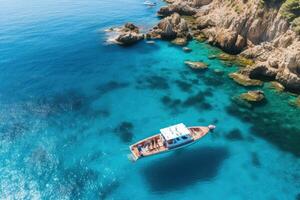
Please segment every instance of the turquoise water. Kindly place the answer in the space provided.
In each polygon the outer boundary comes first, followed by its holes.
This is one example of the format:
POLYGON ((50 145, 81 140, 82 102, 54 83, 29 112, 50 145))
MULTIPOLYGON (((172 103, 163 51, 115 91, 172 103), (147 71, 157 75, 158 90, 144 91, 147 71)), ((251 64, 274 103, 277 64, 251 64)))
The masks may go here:
POLYGON ((131 47, 125 48, 106 43, 107 36, 103 30, 130 21, 139 25, 145 30, 159 21, 155 16, 156 8, 147 8, 138 0, 42 1, 2 0, 0 8, 0 145, 0 199, 176 199, 300 199, 300 139, 298 135, 300 128, 299 110, 288 104, 294 97, 288 94, 280 94, 268 89, 268 83, 262 88, 265 92, 267 101, 250 109, 235 104, 231 97, 247 90, 232 82, 226 75, 230 72, 236 70, 236 66, 229 65, 218 60, 211 60, 207 57, 221 51, 204 43, 190 42, 188 46, 194 50, 190 53, 184 53, 181 49, 166 42, 158 41, 153 46, 142 42, 131 47), (217 125, 217 129, 198 143, 185 149, 141 160, 132 164, 127 158, 129 144, 158 132, 160 128, 181 122, 190 125, 207 125, 213 123, 217 125), (209 69, 202 72, 192 71, 182 63, 186 60, 202 61, 210 64, 209 69), (214 69, 221 69, 225 74, 215 74, 214 69))

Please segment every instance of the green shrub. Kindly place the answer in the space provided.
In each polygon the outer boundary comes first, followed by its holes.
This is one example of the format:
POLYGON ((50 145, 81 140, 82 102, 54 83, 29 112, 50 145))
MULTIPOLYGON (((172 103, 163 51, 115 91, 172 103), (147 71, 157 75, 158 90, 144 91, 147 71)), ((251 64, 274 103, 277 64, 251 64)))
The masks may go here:
POLYGON ((282 15, 283 16, 290 22, 291 22, 295 19, 300 16, 300 0, 286 0, 282 5, 282 6, 280 10, 282 15))
POLYGON ((295 32, 300 35, 300 17, 298 17, 294 19, 292 23, 292 27, 295 32))

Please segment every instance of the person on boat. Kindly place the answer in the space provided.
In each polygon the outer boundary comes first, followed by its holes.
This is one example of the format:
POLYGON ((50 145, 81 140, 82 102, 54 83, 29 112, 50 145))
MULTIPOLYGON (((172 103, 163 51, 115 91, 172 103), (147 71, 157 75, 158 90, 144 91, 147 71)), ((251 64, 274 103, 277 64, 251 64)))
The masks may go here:
POLYGON ((140 143, 137 147, 138 150, 141 156, 143 156, 143 152, 142 145, 140 143))
POLYGON ((151 149, 152 151, 155 147, 155 142, 153 138, 151 141, 151 149))
POLYGON ((141 152, 142 150, 142 145, 140 143, 137 147, 138 151, 141 152))

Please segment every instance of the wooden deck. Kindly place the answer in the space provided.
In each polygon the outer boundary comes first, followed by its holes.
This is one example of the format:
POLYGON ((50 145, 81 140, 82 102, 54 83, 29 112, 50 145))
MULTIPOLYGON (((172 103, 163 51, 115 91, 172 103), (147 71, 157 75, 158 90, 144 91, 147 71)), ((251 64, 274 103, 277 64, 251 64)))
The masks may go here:
POLYGON ((140 158, 142 156, 147 156, 152 155, 163 152, 164 151, 168 149, 164 146, 163 142, 160 137, 160 134, 155 134, 157 135, 152 136, 130 146, 130 149, 136 159, 140 158), (142 150, 140 151, 138 150, 138 146, 142 146, 142 150))
MULTIPOLYGON (((157 134, 155 135, 140 141, 130 146, 130 149, 135 160, 139 159, 139 158, 157 154, 169 150, 164 144, 160 136, 162 134, 157 134), (140 151, 138 148, 140 145, 140 151)), ((204 136, 210 131, 208 127, 197 126, 195 127, 190 127, 188 128, 190 131, 193 139, 192 143, 200 139, 204 136)))

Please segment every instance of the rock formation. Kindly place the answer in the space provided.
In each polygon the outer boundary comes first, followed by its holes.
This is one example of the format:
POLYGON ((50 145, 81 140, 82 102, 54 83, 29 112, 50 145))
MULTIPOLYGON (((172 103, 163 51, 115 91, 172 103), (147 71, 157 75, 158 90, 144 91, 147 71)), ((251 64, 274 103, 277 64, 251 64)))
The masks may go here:
POLYGON ((116 35, 116 37, 112 38, 112 41, 118 44, 123 45, 131 45, 143 39, 144 39, 144 35, 140 33, 139 28, 133 24, 131 23, 126 23, 123 27, 117 28, 112 28, 108 30, 116 35))
POLYGON ((242 53, 243 56, 254 59, 256 63, 248 69, 249 73, 249 76, 254 78, 275 80, 282 84, 288 89, 296 92, 300 92, 300 41, 297 35, 290 30, 284 34, 280 36, 271 42, 265 43, 249 48, 242 53))
POLYGON ((265 98, 264 93, 263 91, 259 90, 252 90, 254 91, 249 91, 245 93, 242 93, 240 96, 241 99, 249 102, 259 102, 263 100, 265 98))
POLYGON ((159 38, 168 40, 172 40, 176 38, 190 39, 190 35, 188 29, 187 23, 183 18, 182 19, 178 13, 175 13, 170 16, 164 18, 160 21, 158 25, 152 28, 147 35, 147 38, 159 38))
POLYGON ((271 81, 270 84, 269 88, 276 90, 277 92, 281 92, 285 90, 285 87, 281 84, 275 81, 271 81))
POLYGON ((236 72, 234 73, 229 74, 230 79, 231 78, 237 83, 243 86, 262 86, 263 84, 263 82, 259 80, 250 79, 248 76, 241 73, 236 72))

